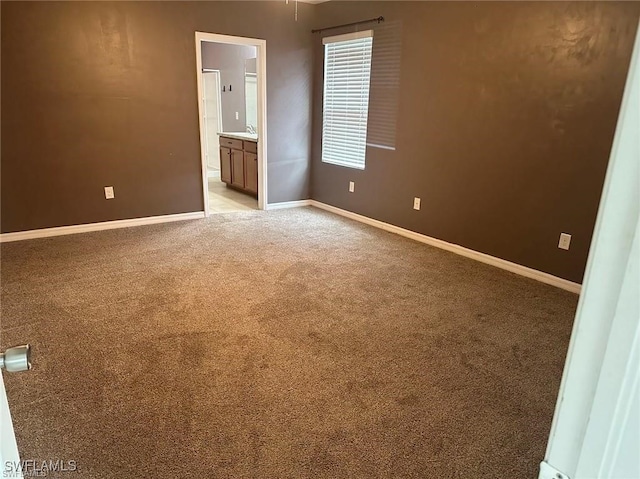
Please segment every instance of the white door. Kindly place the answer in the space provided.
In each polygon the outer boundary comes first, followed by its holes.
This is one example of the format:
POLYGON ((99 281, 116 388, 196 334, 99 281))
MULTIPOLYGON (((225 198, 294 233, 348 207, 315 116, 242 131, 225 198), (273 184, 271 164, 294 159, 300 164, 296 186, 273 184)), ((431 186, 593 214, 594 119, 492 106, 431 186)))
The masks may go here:
POLYGON ((541 465, 539 479, 637 479, 640 475, 640 328, 640 309, 638 293, 640 286, 640 31, 639 26, 618 121, 593 238, 554 416, 545 459, 541 465))
POLYGON ((0 370, 0 477, 23 478, 18 465, 20 461, 7 399, 2 374, 0 370))
POLYGON ((222 131, 221 116, 220 93, 220 77, 218 71, 205 71, 203 74, 204 96, 203 101, 203 114, 207 165, 211 170, 220 171, 219 142, 218 132, 222 131))

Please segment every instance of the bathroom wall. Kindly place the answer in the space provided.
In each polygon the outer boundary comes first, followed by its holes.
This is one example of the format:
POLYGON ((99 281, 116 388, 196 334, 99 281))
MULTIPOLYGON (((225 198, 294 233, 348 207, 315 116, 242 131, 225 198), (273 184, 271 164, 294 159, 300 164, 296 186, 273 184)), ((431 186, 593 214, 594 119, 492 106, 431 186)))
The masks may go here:
POLYGON ((250 46, 205 42, 202 46, 202 68, 220 70, 221 85, 224 89, 221 93, 221 103, 223 126, 223 131, 232 132, 246 132, 246 126, 245 69, 245 64, 248 59, 256 59, 257 48, 250 46))

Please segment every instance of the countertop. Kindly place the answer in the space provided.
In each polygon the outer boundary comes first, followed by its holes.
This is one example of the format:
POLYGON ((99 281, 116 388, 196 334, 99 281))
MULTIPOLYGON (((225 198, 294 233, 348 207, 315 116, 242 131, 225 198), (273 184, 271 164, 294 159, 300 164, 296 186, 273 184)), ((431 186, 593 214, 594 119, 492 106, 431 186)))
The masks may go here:
POLYGON ((253 141, 258 141, 258 136, 259 135, 250 133, 242 132, 218 132, 219 137, 220 136, 237 139, 253 141))

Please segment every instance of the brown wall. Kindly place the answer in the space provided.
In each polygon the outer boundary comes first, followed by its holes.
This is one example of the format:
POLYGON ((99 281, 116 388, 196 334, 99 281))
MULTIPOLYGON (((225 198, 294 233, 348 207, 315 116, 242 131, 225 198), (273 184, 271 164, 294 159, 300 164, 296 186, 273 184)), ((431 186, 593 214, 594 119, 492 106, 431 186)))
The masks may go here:
POLYGON ((390 22, 402 23, 402 48, 397 147, 395 151, 367 148, 366 170, 362 171, 321 163, 322 49, 320 35, 315 38, 314 130, 311 195, 317 200, 580 283, 582 279, 640 10, 639 3, 471 2, 331 2, 318 5, 314 27, 337 25, 382 15, 390 22), (574 235, 569 252, 556 248, 561 231, 574 235), (422 198, 422 210, 412 210, 413 196, 422 198), (355 193, 348 193, 348 181, 356 181, 355 193))
POLYGON ((299 22, 293 19, 293 5, 273 2, 1 2, 2 119, 2 201, 1 232, 5 232, 203 210, 198 125, 194 31, 262 38, 267 40, 269 203, 308 198, 311 90, 311 5, 299 4, 299 22), (104 200, 103 186, 114 185, 116 199, 104 200))
POLYGON ((293 6, 281 2, 2 2, 2 178, 2 232, 202 210, 195 70, 194 31, 202 31, 267 39, 269 202, 312 198, 574 281, 581 282, 640 9, 639 3, 405 2, 329 2, 315 6, 299 3, 299 22, 293 20, 293 6), (309 29, 380 16, 403 25, 397 151, 367 149, 367 169, 358 171, 320 163, 322 62, 321 35, 310 36, 309 29), (574 235, 570 252, 556 248, 560 231, 574 235), (114 185, 117 199, 106 201, 102 191, 105 185, 114 185), (314 114, 312 162, 310 156, 312 81, 314 114), (422 197, 422 211, 411 210, 413 196, 422 197), (356 193, 347 193, 348 180, 356 181, 356 193))
POLYGON ((254 59, 254 65, 257 54, 257 47, 207 42, 203 42, 202 47, 202 64, 203 68, 215 69, 220 70, 221 87, 225 86, 225 91, 221 93, 221 103, 223 131, 230 132, 246 132, 245 66, 246 59, 254 59), (239 115, 236 121, 236 111, 239 115), (232 89, 228 90, 231 84, 232 89))

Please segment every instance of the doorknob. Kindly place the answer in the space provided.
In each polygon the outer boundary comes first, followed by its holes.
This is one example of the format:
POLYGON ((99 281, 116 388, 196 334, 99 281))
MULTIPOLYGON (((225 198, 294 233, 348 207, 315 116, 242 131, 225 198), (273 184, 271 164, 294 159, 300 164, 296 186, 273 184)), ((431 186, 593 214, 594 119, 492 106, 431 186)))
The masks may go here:
POLYGON ((0 353, 0 369, 5 369, 9 372, 18 372, 30 370, 32 366, 30 361, 31 357, 31 346, 28 344, 24 345, 18 346, 7 349, 4 353, 0 353))

